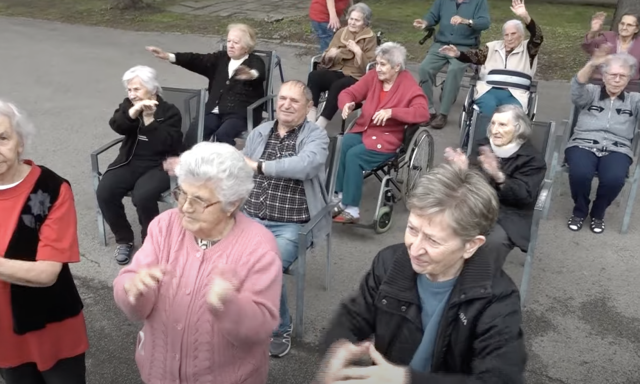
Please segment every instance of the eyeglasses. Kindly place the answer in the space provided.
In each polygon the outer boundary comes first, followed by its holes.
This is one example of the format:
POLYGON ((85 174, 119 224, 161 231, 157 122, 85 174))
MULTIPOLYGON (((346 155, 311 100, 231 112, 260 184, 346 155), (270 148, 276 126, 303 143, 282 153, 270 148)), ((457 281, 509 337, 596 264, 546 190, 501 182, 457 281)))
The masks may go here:
POLYGON ((220 200, 212 203, 207 203, 196 197, 188 196, 180 187, 176 187, 172 192, 173 198, 177 201, 179 206, 183 206, 189 201, 191 208, 195 211, 199 213, 204 213, 204 211, 210 207, 220 203, 220 200))
POLYGON ((637 24, 632 24, 621 22, 619 23, 619 27, 623 28, 627 28, 631 29, 637 27, 637 24))
POLYGON ((606 73, 606 74, 609 78, 614 79, 626 80, 631 76, 624 74, 618 74, 606 73))

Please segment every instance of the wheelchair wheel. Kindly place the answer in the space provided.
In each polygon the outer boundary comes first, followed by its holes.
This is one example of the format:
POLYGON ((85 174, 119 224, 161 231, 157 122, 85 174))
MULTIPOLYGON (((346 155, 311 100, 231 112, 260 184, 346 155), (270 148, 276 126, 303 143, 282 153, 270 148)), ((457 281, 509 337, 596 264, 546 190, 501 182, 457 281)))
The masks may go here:
POLYGON ((421 127, 416 133, 411 141, 405 156, 404 167, 404 182, 402 185, 402 193, 406 204, 410 194, 415 187, 416 183, 420 177, 424 175, 433 167, 434 157, 434 140, 426 127, 421 127))
POLYGON ((375 231, 378 235, 386 232, 390 229, 392 222, 392 209, 388 206, 382 206, 379 211, 378 215, 375 219, 375 231))

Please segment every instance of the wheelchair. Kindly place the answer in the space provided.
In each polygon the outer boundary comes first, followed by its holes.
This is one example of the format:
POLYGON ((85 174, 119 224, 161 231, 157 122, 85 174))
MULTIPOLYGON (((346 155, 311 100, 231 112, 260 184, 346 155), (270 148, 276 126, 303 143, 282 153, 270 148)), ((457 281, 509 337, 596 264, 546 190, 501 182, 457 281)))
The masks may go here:
MULTIPOLYGON (((328 95, 328 91, 326 91, 321 94, 319 102, 317 108, 316 106, 317 112, 317 116, 320 116, 324 107, 328 95)), ((309 72, 312 72, 318 69, 318 66, 323 55, 322 53, 311 58, 310 64, 310 68, 309 72)), ((382 31, 378 31, 376 35, 377 46, 379 46, 384 42, 383 38, 384 34, 382 31)), ((367 64, 366 70, 367 72, 371 69, 375 67, 375 61, 367 64)))
MULTIPOLYGON (((474 101, 476 86, 479 76, 480 66, 474 66, 474 74, 469 83, 469 90, 466 96, 459 119, 460 135, 460 148, 465 149, 468 145, 469 135, 471 128, 475 125, 479 110, 474 101)), ((535 120, 538 102, 537 81, 532 80, 529 90, 529 96, 527 104, 527 115, 532 122, 535 120)))
MULTIPOLYGON (((432 169, 434 160, 434 140, 426 125, 417 124, 405 126, 403 142, 394 157, 381 164, 375 168, 364 173, 364 179, 374 176, 381 184, 378 195, 375 212, 372 222, 366 223, 356 223, 342 224, 361 228, 373 229, 378 235, 386 232, 391 228, 393 208, 395 204, 403 199, 406 203, 419 178, 427 173, 432 169)), ((362 110, 358 108, 351 113, 356 117, 348 124, 343 120, 341 133, 338 137, 340 143, 342 138, 354 125, 362 110)), ((336 150, 340 150, 339 146, 336 150)))

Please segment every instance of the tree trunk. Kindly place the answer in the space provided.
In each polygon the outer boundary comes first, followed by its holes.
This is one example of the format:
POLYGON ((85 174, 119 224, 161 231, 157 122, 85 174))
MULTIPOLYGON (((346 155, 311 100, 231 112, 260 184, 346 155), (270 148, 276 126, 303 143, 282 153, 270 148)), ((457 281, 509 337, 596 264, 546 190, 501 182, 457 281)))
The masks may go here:
POLYGON ((615 13, 612 21, 611 30, 617 30, 619 21, 620 22, 623 14, 630 13, 640 16, 640 0, 618 0, 615 13))

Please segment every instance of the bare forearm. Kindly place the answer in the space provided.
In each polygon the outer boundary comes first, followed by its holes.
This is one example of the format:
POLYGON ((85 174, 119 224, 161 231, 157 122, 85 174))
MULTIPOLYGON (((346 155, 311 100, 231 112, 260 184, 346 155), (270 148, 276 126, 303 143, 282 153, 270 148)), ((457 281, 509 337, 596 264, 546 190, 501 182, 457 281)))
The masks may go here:
POLYGON ((9 283, 19 285, 33 287, 45 287, 53 285, 56 281, 62 267, 61 263, 45 261, 30 262, 18 260, 13 260, 4 258, 0 258, 0 279, 9 283))
POLYGON ((330 17, 336 17, 338 16, 336 12, 335 1, 336 0, 327 0, 327 7, 330 17))
POLYGON ((593 73, 597 66, 597 64, 596 64, 591 61, 590 61, 578 72, 577 77, 578 82, 585 84, 590 80, 593 73))

